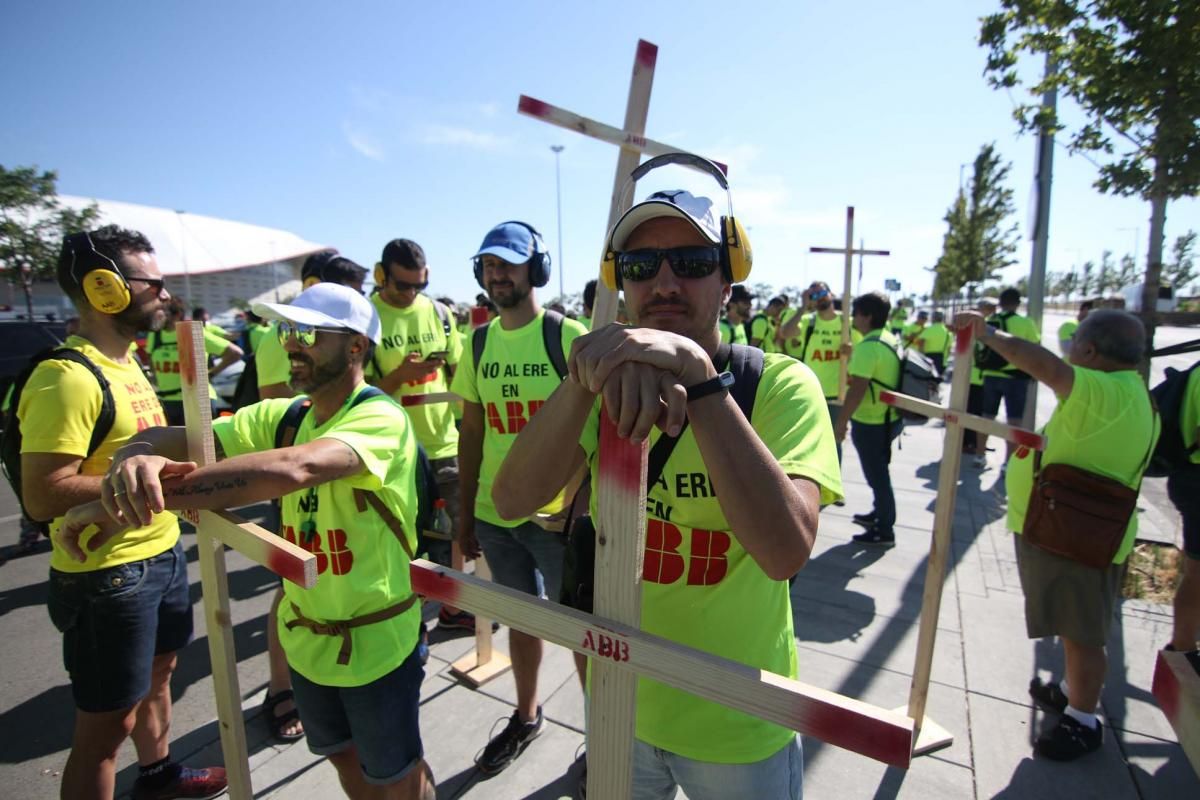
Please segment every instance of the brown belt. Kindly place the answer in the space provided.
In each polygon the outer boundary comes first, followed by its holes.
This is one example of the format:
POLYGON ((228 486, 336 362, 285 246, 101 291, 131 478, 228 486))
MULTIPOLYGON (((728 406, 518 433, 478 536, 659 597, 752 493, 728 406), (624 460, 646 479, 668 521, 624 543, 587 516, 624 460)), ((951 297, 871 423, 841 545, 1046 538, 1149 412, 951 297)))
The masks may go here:
POLYGON ((387 620, 403 614, 416 602, 417 596, 413 594, 404 600, 390 607, 351 619, 322 622, 304 617, 294 602, 290 604, 296 618, 285 623, 285 627, 290 630, 297 626, 305 628, 315 634, 341 637, 342 641, 337 660, 338 665, 347 665, 350 661, 352 646, 351 629, 387 620))

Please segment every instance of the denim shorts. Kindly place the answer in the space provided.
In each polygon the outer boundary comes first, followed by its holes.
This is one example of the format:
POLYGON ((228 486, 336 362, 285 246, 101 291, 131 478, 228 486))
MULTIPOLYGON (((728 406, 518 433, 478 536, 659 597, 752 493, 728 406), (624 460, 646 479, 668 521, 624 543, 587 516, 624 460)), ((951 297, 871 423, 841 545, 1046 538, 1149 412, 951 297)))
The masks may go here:
POLYGON ((498 526, 476 519, 475 532, 496 583, 536 596, 546 597, 559 603, 565 552, 565 534, 546 531, 535 523, 527 522, 511 528, 498 526))
POLYGON ((800 743, 797 737, 773 755, 761 761, 745 764, 731 764, 696 761, 655 747, 639 740, 634 741, 632 800, 667 800, 676 796, 676 788, 681 787, 689 800, 725 800, 729 798, 768 798, 783 800, 801 800, 803 787, 803 757, 800 743))
POLYGON ((420 763, 423 753, 419 724, 419 700, 424 671, 416 649, 391 673, 365 685, 356 687, 337 687, 314 683, 294 670, 290 670, 295 699, 310 751, 318 755, 329 756, 355 746, 364 777, 369 784, 384 786, 398 782, 420 763))
POLYGON ((1007 420, 1014 421, 1023 419, 1029 390, 1030 379, 1026 377, 1001 377, 989 375, 984 377, 983 392, 983 416, 994 419, 998 416, 1001 398, 1004 402, 1007 420))
POLYGON ((63 636, 63 662, 69 674, 76 706, 83 711, 96 713, 129 709, 149 694, 153 657, 182 649, 192 638, 193 624, 186 558, 180 541, 174 547, 152 558, 89 572, 73 573, 50 570, 47 606, 51 620, 63 636))

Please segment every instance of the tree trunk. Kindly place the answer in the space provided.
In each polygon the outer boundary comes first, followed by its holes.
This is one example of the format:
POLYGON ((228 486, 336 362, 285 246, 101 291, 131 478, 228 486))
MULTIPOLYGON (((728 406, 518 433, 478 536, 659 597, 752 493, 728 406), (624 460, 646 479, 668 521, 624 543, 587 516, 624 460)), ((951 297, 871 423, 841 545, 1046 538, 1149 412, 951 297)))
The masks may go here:
POLYGON ((1166 169, 1161 160, 1156 163, 1154 187, 1151 194, 1151 211, 1147 263, 1143 287, 1141 318, 1146 330, 1147 356, 1140 367, 1144 378, 1149 379, 1149 354, 1154 348, 1154 339, 1158 317, 1157 306, 1162 270, 1162 259, 1167 201, 1166 186, 1166 169))
POLYGON ((32 292, 33 275, 32 270, 22 270, 21 277, 21 283, 25 297, 29 322, 34 322, 33 291, 32 292))

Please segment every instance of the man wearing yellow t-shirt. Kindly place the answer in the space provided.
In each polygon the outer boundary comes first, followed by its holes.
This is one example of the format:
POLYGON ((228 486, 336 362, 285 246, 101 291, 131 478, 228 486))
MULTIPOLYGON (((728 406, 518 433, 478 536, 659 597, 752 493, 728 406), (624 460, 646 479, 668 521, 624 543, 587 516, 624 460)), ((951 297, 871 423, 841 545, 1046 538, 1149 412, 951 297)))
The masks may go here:
POLYGON ((1173 603, 1173 636, 1168 648, 1189 654, 1195 666, 1200 670, 1200 652, 1197 648, 1197 641, 1200 636, 1200 369, 1192 369, 1188 378, 1179 419, 1180 425, 1177 431, 1164 430, 1162 436, 1178 436, 1189 452, 1188 465, 1170 472, 1167 481, 1168 496, 1181 515, 1183 546, 1183 574, 1176 591, 1173 603))
POLYGON ((928 325, 929 315, 927 311, 919 311, 916 320, 910 324, 903 327, 902 334, 902 342, 904 349, 913 346, 916 340, 928 325))
MULTIPOLYGON (((807 364, 817 376, 821 384, 831 421, 836 421, 840 412, 839 398, 842 360, 841 341, 842 314, 834 309, 832 292, 826 283, 818 281, 812 284, 806 294, 814 305, 814 311, 808 315, 795 315, 780 329, 784 340, 783 352, 807 364)), ((862 334, 851 326, 851 346, 862 340, 862 334)))
MULTIPOLYGON (((184 319, 184 305, 177 299, 173 299, 168 309, 167 321, 162 330, 149 332, 147 344, 159 399, 163 406, 168 425, 184 425, 178 341, 175 330, 176 324, 184 319)), ((216 362, 209 370, 210 379, 243 357, 242 349, 222 336, 214 334, 207 323, 203 330, 204 348, 208 356, 216 358, 216 362)), ((211 401, 216 399, 216 390, 210 384, 209 391, 211 401)))
MULTIPOLYGON (((967 406, 968 413, 977 415, 981 415, 983 410, 983 375, 978 366, 979 353, 983 350, 983 345, 976 341, 975 346, 975 352, 969 355, 971 374, 967 406)), ((964 435, 963 452, 972 455, 986 452, 979 448, 981 444, 986 445, 985 440, 973 430, 965 430, 964 435)), ((977 303, 976 310, 986 318, 992 316, 998 307, 995 299, 990 297, 983 297, 977 303)), ((954 368, 959 368, 957 355, 954 368)))
POLYGON ((932 315, 932 322, 921 330, 915 337, 912 343, 918 350, 929 358, 937 369, 939 376, 944 373, 951 346, 952 336, 945 323, 945 315, 943 311, 934 311, 932 315))
MULTIPOLYGON (((273 738, 284 743, 299 740, 304 734, 293 700, 288 664, 274 625, 267 625, 267 640, 269 679, 262 709, 273 738)), ((260 339, 261 348, 256 352, 257 380, 261 399, 291 398, 298 392, 291 384, 291 358, 278 333, 277 326, 272 323, 268 333, 260 339)), ((341 256, 334 250, 326 250, 310 255, 304 262, 301 272, 302 283, 307 288, 320 283, 328 283, 345 286, 361 293, 367 270, 349 259, 341 256)), ((276 530, 279 524, 277 503, 271 503, 271 515, 263 524, 269 530, 276 530)), ((275 619, 284 595, 281 587, 274 594, 268 618, 275 619)))
MULTIPOLYGON (((317 555, 318 583, 309 590, 285 583, 286 600, 273 620, 286 653, 297 703, 311 752, 330 758, 348 797, 434 798, 433 778, 423 758, 418 716, 420 688, 424 673, 418 651, 420 604, 411 588, 409 564, 415 545, 417 444, 413 428, 403 410, 383 392, 364 383, 363 366, 380 340, 380 320, 371 303, 354 289, 325 282, 304 290, 292 304, 255 304, 256 313, 275 320, 291 363, 291 385, 307 396, 307 411, 298 420, 291 410, 306 408, 286 399, 270 399, 213 422, 219 462, 199 468, 186 462, 186 431, 182 428, 152 428, 121 449, 109 470, 99 512, 120 520, 147 519, 153 509, 224 509, 281 497, 283 537, 317 555), (281 430, 293 443, 276 449, 281 430)), ((96 515, 95 504, 74 509, 68 517, 66 544, 76 520, 87 521, 96 515)))
POLYGON ((759 347, 765 352, 780 352, 776 340, 776 333, 778 328, 780 317, 788 308, 789 300, 786 295, 779 295, 770 299, 765 309, 752 317, 749 322, 748 340, 751 346, 759 347))
MULTIPOLYGON (((488 232, 473 259, 474 277, 499 309, 499 317, 473 332, 463 347, 463 359, 453 381, 453 391, 465 400, 459 443, 460 507, 458 542, 464 556, 472 559, 484 553, 496 583, 537 596, 543 594, 557 603, 560 593, 565 546, 562 519, 568 498, 559 493, 541 507, 514 519, 499 516, 492 498, 492 483, 514 440, 562 381, 554 361, 570 351, 572 340, 586 332, 580 323, 540 309, 534 291, 550 280, 550 256, 539 233, 525 222, 503 222, 488 232), (476 357, 476 342, 483 343, 482 351, 476 357), (558 324, 557 341, 549 341, 558 324)), ((538 701, 538 674, 542 653, 541 639, 512 629, 509 642, 518 703, 505 728, 487 744, 476 763, 485 774, 495 774, 510 765, 543 729, 543 713, 538 701)))
MULTIPOLYGON (((1078 328, 1066 362, 1036 343, 998 329, 976 312, 965 312, 956 319, 956 327, 972 326, 980 341, 1054 392, 1059 403, 1042 431, 1046 444, 1040 465, 1063 464, 1085 469, 1136 490, 1159 433, 1159 421, 1137 367, 1145 352, 1145 331, 1137 316, 1108 308, 1093 312, 1078 328)), ((1014 452, 1007 471, 1008 527, 1015 533, 1016 555, 1025 602, 1027 632, 1030 638, 1058 637, 1063 641, 1066 683, 1044 683, 1035 677, 1029 692, 1038 704, 1061 716, 1056 726, 1035 740, 1035 752, 1052 760, 1069 761, 1101 748, 1104 728, 1095 714, 1107 668, 1105 649, 1125 563, 1137 533, 1137 511, 1133 510, 1123 539, 1108 569, 1098 569, 1037 548, 1022 535, 1035 479, 1035 455, 1023 446, 1014 452)))
POLYGON ((167 512, 148 515, 139 526, 112 537, 113 527, 80 529, 75 537, 85 545, 75 558, 64 549, 60 536, 64 515, 74 506, 100 498, 103 476, 116 450, 140 430, 166 423, 162 407, 129 349, 139 330, 160 330, 169 298, 151 243, 139 232, 109 226, 67 237, 57 264, 58 283, 80 313, 79 333, 69 337, 64 345, 87 359, 107 380, 107 392, 86 365, 60 359, 44 360, 32 373, 19 398, 17 411, 22 435, 22 497, 31 517, 51 522, 52 550, 47 602, 50 619, 63 636, 63 662, 69 674, 76 711, 71 751, 62 774, 62 798, 112 798, 121 743, 132 736, 140 772, 132 797, 211 797, 225 787, 224 769, 192 770, 172 762, 169 751, 170 679, 176 664, 176 652, 191 640, 193 625, 187 567, 176 518, 167 512), (111 414, 111 426, 101 442, 92 441, 98 421, 111 414))
MULTIPOLYGON (((394 239, 384 246, 379 265, 379 276, 384 279, 371 299, 382 321, 382 339, 367 367, 368 379, 399 402, 405 397, 449 392, 450 380, 461 357, 462 343, 455 329, 451 310, 422 293, 428 284, 428 267, 422 246, 410 239, 394 239)), ((418 441, 430 460, 441 498, 452 521, 458 518, 458 434, 451 402, 410 405, 406 409, 418 441)), ((436 563, 452 567, 451 540, 435 538, 419 531, 420 548, 436 563)), ((445 605, 439 610, 439 626, 474 631, 474 615, 445 605)))
POLYGON ((1094 301, 1088 300, 1082 302, 1079 307, 1076 318, 1067 320, 1059 327, 1058 334, 1060 353, 1065 357, 1067 356, 1072 339, 1080 324, 1092 309, 1094 305, 1094 301))
POLYGON ((865 478, 873 493, 874 505, 871 512, 853 515, 853 520, 867 529, 852 538, 862 544, 891 547, 895 544, 894 529, 896 506, 890 475, 891 443, 903 431, 903 422, 897 413, 879 399, 879 391, 898 389, 901 365, 895 336, 884 329, 890 308, 890 301, 882 293, 874 292, 856 297, 851 306, 853 327, 863 335, 863 339, 853 350, 848 367, 850 379, 844 405, 834 428, 836 440, 843 441, 849 424, 853 420, 852 438, 865 478))
POLYGON ((731 287, 731 293, 729 301, 725 304, 725 314, 718 320, 718 326, 721 342, 727 344, 748 344, 745 326, 749 316, 752 298, 748 290, 742 284, 736 284, 731 287))
MULTIPOLYGON (((1022 424, 1030 386, 1030 377, 1011 363, 1003 363, 1003 358, 996 359, 988 350, 985 342, 983 346, 984 361, 980 362, 984 380, 983 415, 991 420, 997 417, 1002 399, 1005 406, 1007 421, 1010 426, 1018 426, 1022 424)), ((1002 291, 999 297, 1000 312, 988 320, 991 325, 1026 341, 1036 344, 1040 342, 1040 332, 1033 320, 1017 313, 1022 298, 1017 289, 1010 288, 1002 291)), ((986 468, 986 434, 977 433, 977 440, 980 444, 974 465, 979 468, 986 468)), ((1015 443, 1006 440, 1006 454, 1001 473, 1006 471, 1008 462, 1015 448, 1015 443)))
MULTIPOLYGON (((722 266, 722 236, 709 199, 676 191, 656 193, 624 214, 608 236, 634 328, 611 325, 581 338, 571 352, 571 375, 517 439, 491 491, 499 512, 508 517, 527 513, 551 497, 561 483, 546 478, 568 475, 585 462, 592 466, 592 511, 597 503, 596 463, 601 393, 620 420, 619 435, 655 445, 666 434, 678 438, 647 498, 647 529, 641 629, 761 670, 796 677, 797 661, 787 580, 805 564, 815 539, 819 506, 842 495, 836 453, 819 383, 808 368, 781 354, 765 354, 751 419, 747 419, 727 389, 733 376, 714 362, 721 348, 715 319, 730 293, 731 276, 722 266), (687 276, 674 272, 686 258, 687 276), (618 365, 606 361, 613 353, 622 356, 618 365)), ((632 796, 637 800, 674 797, 678 785, 690 797, 800 798, 802 789, 802 752, 792 731, 640 677, 638 684, 632 796)))

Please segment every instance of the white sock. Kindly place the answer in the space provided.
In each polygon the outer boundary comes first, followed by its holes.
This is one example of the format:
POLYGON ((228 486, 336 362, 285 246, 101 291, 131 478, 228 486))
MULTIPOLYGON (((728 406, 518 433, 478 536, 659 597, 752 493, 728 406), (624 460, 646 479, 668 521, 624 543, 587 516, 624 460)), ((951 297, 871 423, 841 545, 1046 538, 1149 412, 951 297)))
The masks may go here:
POLYGON ((1069 695, 1067 679, 1064 676, 1059 683, 1059 687, 1063 694, 1069 698, 1069 695))
POLYGON ((1096 729, 1098 722, 1097 718, 1095 714, 1082 711, 1072 706, 1068 706, 1064 714, 1074 719, 1082 725, 1092 730, 1096 729))

